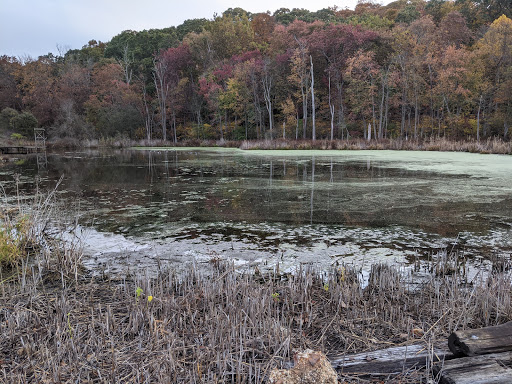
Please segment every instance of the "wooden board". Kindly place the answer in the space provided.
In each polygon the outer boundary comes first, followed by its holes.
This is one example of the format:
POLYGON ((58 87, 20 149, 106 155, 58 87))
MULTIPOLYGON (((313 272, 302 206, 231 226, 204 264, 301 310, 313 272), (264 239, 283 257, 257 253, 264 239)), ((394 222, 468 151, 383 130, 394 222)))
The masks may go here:
MULTIPOLYGON (((403 346, 390 348, 371 352, 340 356, 328 356, 333 368, 344 373, 355 373, 372 375, 373 374, 384 374, 399 373, 412 368, 418 368, 426 366, 427 359, 431 357, 428 349, 421 345, 412 345, 410 346, 403 346)), ((434 361, 443 361, 450 352, 436 349, 434 351, 434 361)))
POLYGON ((504 324, 496 326, 470 330, 462 331, 456 331, 449 336, 448 345, 453 354, 457 356, 474 356, 492 353, 498 353, 508 351, 512 351, 512 321, 504 324))
POLYGON ((512 352, 505 352, 498 354, 493 354, 471 357, 465 357, 446 361, 443 363, 438 363, 434 368, 434 374, 441 376, 440 384, 508 384, 512 383, 512 369, 510 366, 512 362, 512 352))

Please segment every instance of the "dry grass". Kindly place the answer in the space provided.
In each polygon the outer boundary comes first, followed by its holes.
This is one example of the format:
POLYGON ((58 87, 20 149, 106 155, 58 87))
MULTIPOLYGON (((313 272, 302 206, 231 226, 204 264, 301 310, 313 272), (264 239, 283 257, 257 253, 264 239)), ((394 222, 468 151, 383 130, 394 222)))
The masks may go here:
POLYGON ((59 139, 48 143, 49 147, 56 149, 85 147, 90 148, 104 147, 111 148, 127 148, 136 146, 145 147, 223 147, 247 149, 268 149, 307 150, 311 149, 358 150, 410 150, 443 151, 502 154, 512 154, 512 142, 502 140, 498 138, 491 138, 478 142, 474 140, 460 141, 450 140, 443 138, 432 137, 428 139, 417 140, 413 139, 382 139, 369 141, 362 139, 336 140, 318 140, 314 141, 308 140, 285 140, 281 139, 269 140, 231 141, 188 139, 174 144, 168 141, 156 140, 149 141, 145 140, 115 139, 92 140, 80 141, 72 139, 59 139))
MULTIPOLYGON (((446 336, 455 329, 501 323, 512 319, 511 280, 505 273, 496 273, 468 284, 457 270, 448 275, 440 274, 434 263, 429 267, 436 271, 420 282, 412 275, 406 275, 389 266, 376 265, 372 268, 367 285, 362 287, 360 272, 342 266, 323 272, 301 267, 294 275, 239 273, 229 264, 215 262, 214 271, 207 274, 191 266, 185 275, 161 272, 157 277, 140 276, 119 280, 88 278, 70 279, 58 272, 42 270, 36 266, 28 267, 14 280, 1 282, 0 293, 0 382, 59 382, 110 383, 114 382, 239 383, 264 383, 272 367, 286 366, 295 351, 311 348, 335 355, 373 350, 385 347, 418 343, 446 345, 446 336)), ((376 382, 425 383, 432 378, 429 369, 380 378, 376 382)), ((341 382, 365 382, 360 378, 340 375, 341 382)))
POLYGON ((244 141, 240 146, 241 149, 290 149, 300 150, 319 149, 324 150, 328 149, 341 150, 410 150, 443 151, 483 153, 506 154, 512 154, 512 143, 503 141, 496 138, 485 141, 458 141, 448 140, 444 138, 429 138, 431 139, 419 140, 387 139, 367 141, 362 139, 338 140, 331 141, 325 140, 318 140, 314 142, 310 140, 286 140, 244 141))
POLYGON ((45 195, 41 193, 37 192, 33 198, 28 201, 19 193, 19 174, 15 178, 17 192, 14 201, 8 202, 10 200, 2 188, 1 194, 2 206, 0 210, 0 268, 12 268, 19 265, 28 256, 40 251, 41 245, 46 227, 54 207, 55 190, 45 195))
POLYGON ((44 270, 57 272, 63 276, 74 276, 76 281, 82 268, 81 261, 82 254, 79 239, 65 242, 57 233, 62 233, 61 228, 65 227, 69 229, 70 224, 65 222, 63 217, 59 215, 59 203, 56 198, 58 187, 62 181, 62 177, 56 184, 55 188, 47 193, 43 193, 38 188, 32 196, 24 196, 20 193, 18 175, 15 176, 16 194, 10 198, 2 189, 2 206, 0 210, 0 283, 6 275, 15 278, 19 275, 24 275, 26 265, 37 265, 40 273, 44 270))

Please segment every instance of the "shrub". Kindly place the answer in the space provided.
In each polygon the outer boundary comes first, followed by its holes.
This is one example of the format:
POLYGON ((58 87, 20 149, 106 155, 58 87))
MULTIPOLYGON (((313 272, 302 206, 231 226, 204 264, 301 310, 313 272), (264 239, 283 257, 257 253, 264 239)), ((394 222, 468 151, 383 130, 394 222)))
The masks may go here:
POLYGON ((12 128, 12 119, 17 116, 18 116, 18 112, 15 110, 11 108, 8 107, 3 109, 0 113, 0 130, 11 130, 12 128))
POLYGON ((10 137, 13 141, 14 140, 20 141, 25 139, 27 138, 19 133, 12 133, 10 137))
POLYGON ((12 118, 11 121, 12 127, 16 132, 28 137, 34 136, 34 130, 38 125, 38 121, 32 113, 25 111, 12 118))
POLYGON ((18 264, 26 254, 25 249, 29 242, 29 237, 30 225, 26 216, 19 216, 12 220, 6 216, 5 216, 0 226, 0 266, 12 267, 18 264))

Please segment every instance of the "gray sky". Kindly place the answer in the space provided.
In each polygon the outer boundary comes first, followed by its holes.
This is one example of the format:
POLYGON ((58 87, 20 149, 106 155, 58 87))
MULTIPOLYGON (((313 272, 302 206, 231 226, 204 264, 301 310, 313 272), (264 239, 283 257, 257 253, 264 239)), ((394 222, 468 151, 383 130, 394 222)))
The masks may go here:
POLYGON ((66 49, 76 49, 86 45, 88 41, 93 39, 106 42, 119 33, 129 29, 138 31, 143 29, 160 28, 180 25, 185 19, 202 18, 211 19, 215 13, 220 14, 228 8, 240 7, 251 12, 264 12, 268 10, 272 12, 279 8, 304 8, 313 11, 335 5, 341 8, 354 8, 357 0, 269 0, 142 0, 0 0, 0 55, 23 57, 30 56, 34 58, 50 52, 55 54, 59 53, 57 46, 66 49))

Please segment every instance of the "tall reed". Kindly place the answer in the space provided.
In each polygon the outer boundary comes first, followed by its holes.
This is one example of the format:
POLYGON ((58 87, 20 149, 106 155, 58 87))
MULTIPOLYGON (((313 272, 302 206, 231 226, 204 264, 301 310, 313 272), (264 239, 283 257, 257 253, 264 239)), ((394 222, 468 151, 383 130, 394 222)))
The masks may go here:
MULTIPOLYGON (((448 334, 455 329, 496 324, 512 320, 511 281, 508 273, 498 272, 479 276, 469 283, 461 273, 441 274, 424 271, 420 274, 406 273, 386 265, 373 265, 367 281, 363 284, 361 272, 348 266, 334 267, 327 271, 320 271, 308 266, 299 267, 294 274, 282 275, 275 272, 264 276, 256 271, 239 272, 230 263, 216 262, 208 273, 192 264, 182 275, 162 270, 158 276, 149 276, 141 271, 135 276, 112 280, 104 277, 52 282, 34 278, 38 271, 33 267, 26 277, 26 289, 21 291, 13 281, 0 284, 0 382, 89 382, 264 383, 273 367, 288 366, 295 352, 309 348, 322 350, 329 355, 360 352, 400 345, 423 343, 426 348, 444 345, 448 334)), ((429 370, 416 370, 396 376, 379 377, 377 382, 427 383, 434 378, 429 370)), ((360 382, 360 378, 340 374, 343 382, 360 382)))

